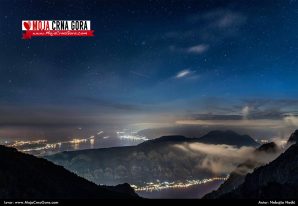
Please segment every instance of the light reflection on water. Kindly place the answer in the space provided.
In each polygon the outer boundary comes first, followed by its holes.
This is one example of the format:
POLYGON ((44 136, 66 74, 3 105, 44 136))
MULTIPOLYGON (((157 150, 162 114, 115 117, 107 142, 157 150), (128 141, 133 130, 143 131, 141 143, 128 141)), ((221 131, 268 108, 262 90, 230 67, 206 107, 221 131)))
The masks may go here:
POLYGON ((181 187, 164 189, 160 190, 144 191, 137 191, 137 194, 142 197, 146 198, 155 199, 196 199, 201 198, 208 193, 214 190, 218 189, 218 187, 225 181, 223 180, 214 180, 216 181, 211 181, 204 184, 197 184, 187 187, 181 187))
MULTIPOLYGON (((125 129, 121 130, 117 130, 113 132, 105 132, 101 130, 96 131, 96 132, 88 137, 80 137, 80 136, 72 138, 63 138, 63 140, 50 141, 49 139, 45 138, 35 139, 37 138, 22 138, 22 140, 6 140, 0 139, 1 143, 7 146, 14 147, 23 152, 39 156, 53 154, 58 152, 67 151, 89 149, 102 148, 111 147, 124 146, 128 146, 135 145, 147 140, 147 138, 143 136, 138 135, 137 132, 130 129, 125 129)), ((82 128, 79 129, 82 130, 82 128)))
MULTIPOLYGON (((89 130, 79 127, 70 137, 58 138, 47 138, 46 136, 43 138, 25 137, 12 139, 0 137, 0 143, 9 146, 14 147, 21 151, 35 155, 40 156, 53 154, 59 152, 66 151, 101 148, 136 145, 149 139, 144 134, 140 135, 137 131, 130 129, 113 129, 113 131, 105 131, 98 129, 89 130)), ((203 184, 195 184, 188 187, 173 187, 160 190, 142 191, 136 191, 140 196, 148 198, 200 198, 207 193, 217 188, 223 181, 221 180, 217 180, 203 184)))

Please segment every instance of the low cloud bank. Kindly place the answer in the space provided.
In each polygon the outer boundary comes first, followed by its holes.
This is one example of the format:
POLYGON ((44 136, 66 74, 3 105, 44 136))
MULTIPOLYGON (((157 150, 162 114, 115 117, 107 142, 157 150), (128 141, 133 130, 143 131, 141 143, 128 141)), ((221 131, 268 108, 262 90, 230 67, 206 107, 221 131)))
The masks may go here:
MULTIPOLYGON (((249 162, 251 164, 256 165, 260 165, 265 164, 275 159, 283 150, 280 146, 276 146, 279 148, 275 152, 271 152, 259 151, 252 147, 244 147, 238 148, 233 146, 227 145, 217 145, 198 143, 188 143, 190 144, 176 145, 174 146, 189 155, 195 156, 199 154, 201 158, 202 156, 203 153, 204 157, 199 159, 195 167, 199 169, 206 169, 215 174, 227 174, 233 172, 241 164, 249 162)), ((247 173, 250 168, 243 166, 239 172, 247 173)))

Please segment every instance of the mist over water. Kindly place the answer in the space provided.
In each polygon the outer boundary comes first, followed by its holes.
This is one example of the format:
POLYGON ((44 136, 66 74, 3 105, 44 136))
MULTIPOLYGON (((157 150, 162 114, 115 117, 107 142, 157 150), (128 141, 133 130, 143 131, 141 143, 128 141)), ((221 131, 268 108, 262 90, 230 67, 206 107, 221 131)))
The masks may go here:
POLYGON ((64 126, 18 126, 0 126, 0 144, 2 144, 10 146, 19 141, 25 141, 25 144, 14 146, 18 149, 25 152, 37 155, 45 155, 65 151, 101 148, 116 147, 136 145, 145 141, 148 139, 154 139, 162 136, 171 135, 182 135, 188 137, 197 138, 202 136, 213 130, 232 130, 241 134, 248 134, 256 140, 259 141, 286 140, 293 129, 291 128, 278 129, 274 128, 250 128, 219 126, 182 125, 173 124, 172 126, 147 128, 134 125, 120 126, 88 126, 84 125, 64 126), (47 148, 42 148, 49 144, 47 148), (41 140, 41 142, 35 142, 41 140))

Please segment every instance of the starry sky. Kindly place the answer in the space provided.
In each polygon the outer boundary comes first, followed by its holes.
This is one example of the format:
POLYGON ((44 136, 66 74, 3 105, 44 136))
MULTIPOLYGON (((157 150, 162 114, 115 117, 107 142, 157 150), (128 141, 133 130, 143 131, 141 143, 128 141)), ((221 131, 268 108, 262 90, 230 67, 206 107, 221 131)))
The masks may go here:
POLYGON ((294 0, 232 1, 208 0, 102 0, 98 1, 56 0, 49 1, 29 0, 0 0, 0 134, 9 136, 15 133, 6 128, 13 126, 44 127, 57 126, 62 127, 99 125, 103 127, 133 124, 155 124, 228 125, 252 126, 255 124, 275 127, 283 123, 294 127, 298 126, 298 83, 298 3, 294 0), (57 38, 39 37, 28 40, 22 40, 21 21, 28 19, 64 19, 69 20, 78 19, 91 20, 91 28, 96 31, 94 37, 57 38))

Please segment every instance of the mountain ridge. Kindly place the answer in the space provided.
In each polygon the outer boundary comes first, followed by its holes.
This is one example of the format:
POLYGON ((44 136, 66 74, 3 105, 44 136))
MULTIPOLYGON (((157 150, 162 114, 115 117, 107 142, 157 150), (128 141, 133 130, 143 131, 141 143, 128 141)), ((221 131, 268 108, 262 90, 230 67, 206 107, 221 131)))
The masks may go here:
MULTIPOLYGON (((118 184, 122 182, 128 182, 135 185, 141 185, 145 182, 151 182, 154 180, 166 181, 185 180, 185 177, 203 179, 211 176, 214 174, 207 168, 200 168, 200 171, 192 166, 198 164, 198 161, 202 161, 206 157, 206 153, 199 153, 197 158, 190 154, 188 154, 176 145, 182 145, 192 143, 201 143, 200 138, 190 138, 180 135, 172 135, 170 136, 162 136, 162 137, 147 141, 135 146, 117 147, 97 149, 76 151, 68 152, 64 152, 44 157, 57 164, 65 166, 68 169, 98 184, 107 184, 111 185, 118 184)), ((228 133, 225 131, 217 131, 215 135, 226 134, 228 133)), ((238 135, 241 138, 247 139, 247 136, 239 135, 237 133, 233 133, 234 136, 238 135)), ((219 144, 223 144, 222 140, 219 144)), ((248 146, 245 143, 243 146, 248 146)))
POLYGON ((199 138, 198 138, 200 142, 204 143, 213 144, 220 144, 233 145, 238 147, 245 146, 252 146, 254 147, 259 146, 259 143, 258 143, 252 138, 248 135, 241 135, 231 130, 227 130, 223 131, 219 130, 213 130, 215 131, 211 131, 205 135, 199 138))
POLYGON ((235 146, 239 147, 244 146, 251 146, 255 147, 260 145, 253 138, 248 135, 241 135, 231 130, 213 130, 202 136, 196 138, 192 137, 193 138, 182 136, 184 135, 172 135, 162 136, 158 138, 150 140, 144 142, 139 144, 140 145, 153 144, 159 143, 174 142, 186 142, 190 143, 194 142, 210 144, 223 144, 235 146))
POLYGON ((264 199, 281 198, 292 198, 296 199, 298 192, 298 175, 296 174, 298 167, 298 144, 296 143, 291 146, 283 153, 279 157, 268 164, 255 169, 253 173, 247 175, 243 184, 242 183, 239 187, 232 191, 219 197, 219 198, 228 199, 260 198, 264 199))
POLYGON ((121 189, 114 188, 110 188, 99 186, 67 170, 63 167, 54 164, 48 160, 19 152, 14 148, 7 147, 0 145, 0 179, 1 183, 0 188, 0 198, 3 199, 54 199, 52 198, 61 199, 83 199, 87 198, 91 199, 112 198, 118 198, 122 199, 131 198, 139 198, 136 194, 127 188, 127 185, 121 189))
MULTIPOLYGON (((208 199, 271 199, 297 198, 298 192, 298 176, 296 172, 298 168, 298 130, 297 130, 291 134, 286 145, 287 149, 274 160, 264 165, 255 168, 252 173, 249 173, 244 176, 232 176, 216 190, 204 196, 203 198, 208 199), (229 184, 234 186, 234 188, 229 188, 229 184)), ((273 143, 268 143, 258 148, 258 151, 263 151, 276 152, 277 148, 273 143)))
MULTIPOLYGON (((254 159, 250 159, 238 165, 235 169, 235 170, 230 173, 229 177, 224 183, 220 185, 218 189, 207 194, 202 198, 204 199, 215 199, 235 189, 245 181, 245 179, 246 175, 254 169, 264 164, 254 159)), ((271 154, 278 153, 281 148, 279 148, 277 144, 273 142, 269 142, 271 143, 267 143, 263 144, 254 151, 255 156, 258 157, 265 155, 271 154)))

